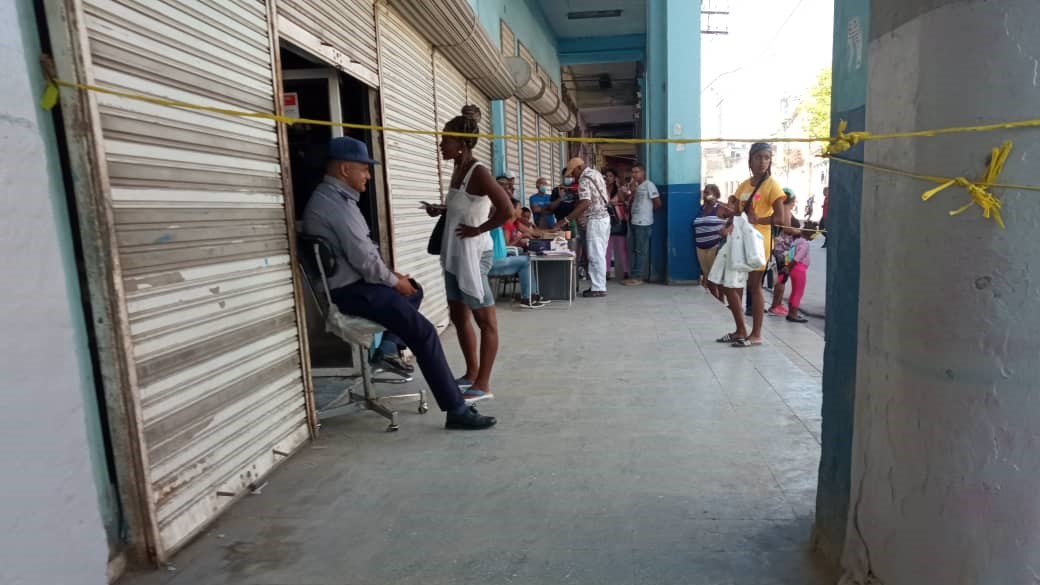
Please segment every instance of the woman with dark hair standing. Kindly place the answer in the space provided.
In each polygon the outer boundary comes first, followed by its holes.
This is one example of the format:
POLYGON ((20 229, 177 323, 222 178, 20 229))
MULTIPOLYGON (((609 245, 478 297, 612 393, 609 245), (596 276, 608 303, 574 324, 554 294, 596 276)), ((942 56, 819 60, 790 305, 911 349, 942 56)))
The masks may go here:
POLYGON ((612 259, 616 265, 614 271, 616 280, 629 280, 629 276, 627 233, 628 223, 627 199, 628 190, 622 191, 619 185, 619 180, 616 173, 613 169, 609 168, 604 171, 604 176, 608 191, 609 203, 613 208, 618 221, 617 227, 612 226, 607 248, 606 264, 608 273, 610 272, 612 259))
MULTIPOLYGON (((762 236, 764 241, 764 257, 769 258, 773 245, 773 226, 787 226, 789 221, 784 204, 787 198, 780 184, 771 175, 772 147, 765 143, 756 143, 751 146, 749 157, 749 167, 752 176, 739 185, 733 198, 736 213, 746 212, 748 220, 762 236)), ((753 322, 752 331, 748 336, 742 308, 740 288, 724 288, 730 311, 735 319, 736 331, 717 340, 723 343, 731 343, 733 347, 748 347, 762 345, 762 328, 765 311, 762 285, 765 271, 764 267, 748 274, 747 292, 751 300, 753 322)), ((731 223, 721 230, 722 235, 727 236, 732 232, 733 227, 731 223)))
MULTIPOLYGON (((513 214, 509 196, 495 180, 488 168, 474 157, 473 150, 477 142, 476 137, 446 136, 441 138, 440 149, 443 159, 455 161, 445 208, 429 208, 429 215, 446 214, 440 255, 450 313, 466 363, 466 373, 458 382, 468 403, 491 397, 490 379, 499 344, 493 292, 487 277, 493 261, 493 242, 488 232, 503 225, 513 214), (479 357, 476 338, 470 323, 471 315, 481 332, 479 357)), ((481 112, 476 106, 468 105, 462 108, 462 114, 448 121, 443 130, 450 133, 478 134, 481 112)))

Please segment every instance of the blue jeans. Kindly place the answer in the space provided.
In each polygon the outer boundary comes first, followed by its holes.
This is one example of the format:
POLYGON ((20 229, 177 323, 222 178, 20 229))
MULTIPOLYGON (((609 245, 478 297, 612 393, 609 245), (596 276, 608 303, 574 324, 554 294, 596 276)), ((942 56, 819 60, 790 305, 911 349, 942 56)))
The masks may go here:
POLYGON ((631 276, 636 279, 647 280, 649 275, 649 259, 650 239, 652 230, 652 226, 639 226, 630 224, 633 250, 633 263, 631 276))
POLYGON ((526 256, 509 256, 494 261, 488 276, 495 276, 495 277, 516 275, 519 278, 522 300, 529 300, 532 294, 529 267, 530 259, 526 256))

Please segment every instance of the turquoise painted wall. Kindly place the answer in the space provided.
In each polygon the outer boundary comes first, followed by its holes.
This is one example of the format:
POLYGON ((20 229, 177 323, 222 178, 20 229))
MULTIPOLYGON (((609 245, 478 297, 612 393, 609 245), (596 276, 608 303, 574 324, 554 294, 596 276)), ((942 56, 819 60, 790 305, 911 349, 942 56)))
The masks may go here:
POLYGON ((500 21, 504 21, 514 33, 518 41, 524 44, 553 81, 559 86, 561 78, 557 42, 554 32, 536 0, 468 0, 477 13, 480 21, 489 34, 495 46, 500 46, 500 21))

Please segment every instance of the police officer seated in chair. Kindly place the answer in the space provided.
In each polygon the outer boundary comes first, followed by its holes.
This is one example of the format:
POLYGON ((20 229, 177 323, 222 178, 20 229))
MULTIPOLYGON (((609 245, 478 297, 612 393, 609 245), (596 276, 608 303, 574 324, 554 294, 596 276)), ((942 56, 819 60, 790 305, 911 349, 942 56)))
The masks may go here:
POLYGON ((365 190, 370 176, 370 165, 379 163, 370 158, 367 147, 363 142, 349 137, 331 139, 329 146, 329 161, 323 181, 315 190, 303 214, 303 232, 329 241, 339 268, 329 283, 332 299, 341 312, 373 321, 381 325, 411 350, 441 410, 447 413, 445 429, 484 429, 495 425, 496 419, 479 413, 466 403, 447 362, 436 329, 418 310, 422 297, 418 284, 407 276, 391 271, 384 263, 375 244, 370 237, 370 231, 358 206, 361 192, 365 190))

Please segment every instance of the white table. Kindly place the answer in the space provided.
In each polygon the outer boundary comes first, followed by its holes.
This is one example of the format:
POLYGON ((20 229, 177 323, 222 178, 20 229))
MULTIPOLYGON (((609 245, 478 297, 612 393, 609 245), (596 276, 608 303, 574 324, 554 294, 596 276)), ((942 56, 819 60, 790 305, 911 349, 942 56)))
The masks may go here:
POLYGON ((533 289, 537 289, 541 295, 541 288, 539 284, 539 275, 540 271, 538 265, 542 263, 567 263, 568 280, 567 285, 568 295, 567 299, 568 303, 567 307, 572 306, 575 294, 576 286, 576 255, 542 255, 530 254, 528 267, 533 289))

